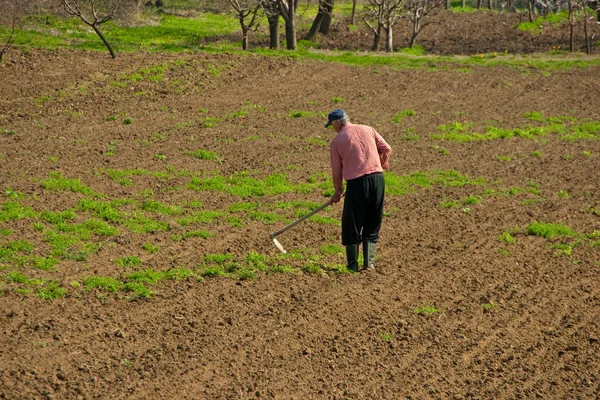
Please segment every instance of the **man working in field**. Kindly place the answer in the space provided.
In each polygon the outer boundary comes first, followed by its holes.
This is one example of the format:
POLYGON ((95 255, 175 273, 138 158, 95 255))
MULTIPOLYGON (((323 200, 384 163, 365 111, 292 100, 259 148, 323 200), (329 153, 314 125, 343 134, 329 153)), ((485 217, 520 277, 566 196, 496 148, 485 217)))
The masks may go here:
POLYGON ((337 109, 328 114, 328 121, 325 127, 333 126, 337 134, 331 141, 330 150, 330 155, 332 174, 335 193, 331 199, 332 203, 337 203, 345 196, 342 217, 342 242, 346 250, 348 269, 358 273, 358 264, 359 244, 363 243, 363 251, 364 269, 374 269, 375 245, 378 241, 383 215, 385 185, 383 173, 383 169, 389 168, 388 161, 392 151, 390 146, 374 128, 365 125, 351 124, 347 115, 342 109, 337 109), (347 182, 345 194, 343 180, 347 182))

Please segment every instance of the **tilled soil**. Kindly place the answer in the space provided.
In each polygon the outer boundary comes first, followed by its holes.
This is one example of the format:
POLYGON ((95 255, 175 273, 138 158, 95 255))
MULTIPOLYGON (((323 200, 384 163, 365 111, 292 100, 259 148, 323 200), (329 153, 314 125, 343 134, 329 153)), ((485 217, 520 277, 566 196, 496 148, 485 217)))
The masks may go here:
MULTIPOLYGON (((600 68, 525 73, 507 68, 434 71, 357 67, 311 61, 225 54, 122 54, 114 61, 99 53, 33 50, 24 54, 14 52, 2 67, 0 118, 0 184, 6 205, 15 191, 23 195, 19 202, 39 212, 73 209, 85 195, 69 191, 51 191, 40 184, 53 172, 79 180, 107 200, 151 198, 169 205, 200 201, 204 210, 224 211, 241 199, 221 191, 189 190, 189 175, 173 173, 171 177, 131 176, 132 185, 123 185, 109 178, 107 170, 187 171, 228 176, 245 171, 258 179, 282 172, 295 185, 329 173, 328 143, 334 132, 323 128, 327 111, 342 106, 354 121, 374 126, 393 147, 390 171, 395 176, 451 170, 473 178, 485 178, 485 185, 416 187, 404 195, 388 193, 375 271, 359 273, 260 273, 256 279, 240 280, 222 277, 162 281, 151 287, 155 296, 130 300, 122 292, 88 291, 70 284, 90 275, 117 276, 123 272, 114 259, 137 254, 146 268, 196 267, 207 253, 278 255, 267 234, 285 225, 246 219, 240 228, 224 221, 204 225, 213 236, 173 242, 172 235, 185 227, 143 234, 122 230, 85 261, 63 260, 51 271, 3 264, 0 303, 0 399, 301 399, 480 399, 505 398, 590 399, 600 397, 600 318, 600 257, 598 239, 586 238, 568 254, 555 246, 575 240, 527 235, 527 226, 535 221, 565 225, 585 235, 600 230, 598 177, 600 146, 598 140, 566 141, 553 132, 533 140, 519 137, 462 143, 436 140, 431 136, 440 125, 461 122, 483 133, 485 127, 524 128, 536 122, 523 117, 527 111, 591 121, 600 120, 600 68), (67 290, 67 296, 49 301, 16 290, 6 275, 15 269, 32 277, 56 280, 67 290), (165 80, 127 79, 143 68, 166 64, 165 80), (185 156, 185 150, 215 151, 220 162, 185 156), (447 208, 441 203, 479 195, 481 202, 447 208), (146 241, 162 247, 151 255, 140 248, 146 241), (414 311, 429 304, 440 310, 428 316, 414 311), (403 109, 417 112, 396 123, 393 117, 403 109), (501 233, 512 230, 515 244, 498 240, 501 233), (221 118, 213 127, 207 126, 206 116, 221 118), (289 117, 292 111, 312 112, 301 117, 289 117), (247 115, 231 116, 242 109, 247 115)), ((323 244, 339 244, 339 225, 307 221, 278 237, 287 250, 302 249, 317 254, 323 244)), ((23 238, 34 245, 37 253, 48 256, 49 245, 26 217, 0 223, 0 227, 14 232, 0 240, 0 244, 23 238)), ((243 198, 247 202, 310 201, 321 205, 326 199, 320 191, 243 198)), ((320 263, 342 263, 343 254, 321 255, 320 263)), ((339 220, 342 205, 335 205, 320 214, 339 220)), ((281 211, 290 222, 297 216, 281 211)))

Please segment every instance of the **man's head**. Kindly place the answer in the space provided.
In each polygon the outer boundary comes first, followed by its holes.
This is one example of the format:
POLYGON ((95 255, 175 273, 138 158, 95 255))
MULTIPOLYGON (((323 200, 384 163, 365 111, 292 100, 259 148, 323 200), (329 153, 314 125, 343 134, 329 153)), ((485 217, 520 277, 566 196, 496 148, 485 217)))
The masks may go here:
POLYGON ((325 127, 328 127, 333 125, 337 132, 347 121, 348 123, 349 119, 347 115, 343 109, 336 109, 329 113, 328 117, 328 121, 325 127))

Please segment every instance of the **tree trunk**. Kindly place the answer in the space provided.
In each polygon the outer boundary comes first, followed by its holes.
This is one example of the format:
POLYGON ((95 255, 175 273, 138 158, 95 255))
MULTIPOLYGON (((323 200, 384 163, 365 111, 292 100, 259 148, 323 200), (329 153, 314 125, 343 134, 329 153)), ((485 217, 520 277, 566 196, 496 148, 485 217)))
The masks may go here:
POLYGON ((103 42, 109 51, 110 54, 113 59, 117 58, 116 57, 115 53, 112 48, 112 47, 108 41, 106 39, 99 29, 99 27, 95 24, 91 24, 92 27, 96 33, 100 38, 103 42))
POLYGON ((413 23, 413 30, 409 46, 411 48, 413 48, 416 43, 416 40, 421 28, 421 20, 418 18, 416 18, 413 23))
POLYGON ((372 49, 372 51, 379 51, 381 33, 381 29, 379 26, 378 28, 374 33, 374 39, 372 49))
POLYGON ((295 19, 292 12, 290 12, 290 17, 286 21, 286 48, 289 50, 296 50, 297 47, 296 34, 295 19))
POLYGON ((445 5, 445 9, 448 10, 451 8, 451 0, 446 0, 445 5))
POLYGON ((461 5, 462 8, 464 9, 466 5, 466 0, 462 0, 461 5))
MULTIPOLYGON (((355 24, 356 6, 357 0, 353 0, 352 14, 351 17, 351 24, 353 25, 355 24)), ((599 13, 599 19, 600 17, 600 11, 599 13)))
POLYGON ((481 6, 482 0, 477 0, 477 10, 480 10, 481 6))
POLYGON ((324 7, 324 13, 322 22, 320 26, 319 32, 324 35, 327 35, 329 32, 332 20, 333 11, 334 5, 334 0, 325 0, 324 7))
POLYGON ((248 51, 249 34, 249 30, 244 26, 242 26, 242 50, 246 51, 247 49, 248 51))
POLYGON ((279 13, 274 15, 269 15, 268 18, 269 25, 270 45, 270 49, 274 50, 278 50, 280 45, 279 40, 279 21, 280 17, 279 13))
POLYGON ((312 24, 306 37, 306 39, 310 41, 314 41, 316 35, 319 31, 324 18, 324 14, 325 2, 328 0, 319 0, 318 12, 312 24))
POLYGON ((493 10, 493 4, 492 0, 488 0, 488 8, 490 11, 493 10))
POLYGON ((385 29, 386 33, 386 40, 385 51, 388 52, 393 52, 393 31, 392 27, 390 27, 385 29))
POLYGON ((314 41, 315 37, 321 26, 324 16, 323 10, 320 6, 317 14, 306 37, 306 40, 313 41, 314 41))
POLYGON ((533 0, 528 0, 528 8, 529 18, 529 22, 533 22, 533 0))
POLYGON ((573 7, 572 0, 568 1, 569 14, 568 19, 569 19, 570 31, 570 52, 574 52, 574 23, 573 18, 574 20, 573 7))

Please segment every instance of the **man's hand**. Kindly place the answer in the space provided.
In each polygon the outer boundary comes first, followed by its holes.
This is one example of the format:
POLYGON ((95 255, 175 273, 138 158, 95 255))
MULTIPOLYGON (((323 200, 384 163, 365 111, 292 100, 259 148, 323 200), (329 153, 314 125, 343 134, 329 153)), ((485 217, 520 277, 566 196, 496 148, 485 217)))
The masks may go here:
POLYGON ((343 192, 337 192, 332 196, 331 200, 332 204, 338 203, 345 194, 345 192, 341 191, 343 192))

